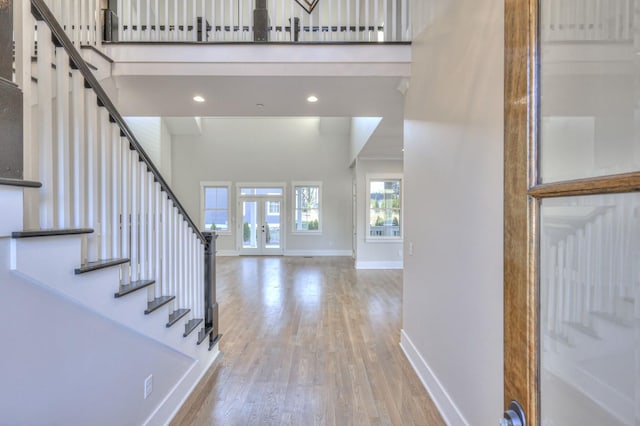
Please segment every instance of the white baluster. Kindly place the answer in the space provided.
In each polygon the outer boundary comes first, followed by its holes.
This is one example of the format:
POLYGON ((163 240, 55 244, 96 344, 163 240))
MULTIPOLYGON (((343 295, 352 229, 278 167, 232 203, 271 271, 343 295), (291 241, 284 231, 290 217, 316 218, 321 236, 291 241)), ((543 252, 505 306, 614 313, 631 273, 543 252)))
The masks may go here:
POLYGON ((51 66, 53 58, 53 47, 51 43, 51 32, 47 24, 41 21, 38 24, 38 54, 37 58, 38 98, 38 143, 40 154, 39 179, 42 183, 40 190, 40 226, 44 229, 51 228, 55 225, 54 212, 54 196, 53 141, 53 124, 52 95, 53 91, 51 66))
POLYGON ((100 211, 99 215, 100 229, 100 259, 110 259, 111 251, 110 245, 111 241, 111 223, 110 218, 111 207, 110 203, 111 199, 110 184, 111 179, 109 175, 110 167, 111 126, 109 119, 109 114, 105 108, 99 108, 99 125, 100 129, 99 150, 99 186, 100 190, 99 195, 99 201, 100 211))
POLYGON ((169 249, 170 255, 168 260, 170 263, 169 270, 170 274, 169 281, 169 290, 170 294, 176 296, 176 306, 182 307, 177 290, 177 247, 178 235, 176 210, 170 198, 168 201, 168 205, 170 212, 170 242, 169 249))
POLYGON ((373 5, 374 14, 373 19, 374 25, 372 37, 371 36, 370 41, 379 41, 378 30, 380 24, 379 19, 379 4, 378 0, 374 0, 374 7, 373 5))
POLYGON ((85 204, 85 155, 84 151, 85 141, 85 99, 84 78, 78 69, 72 72, 72 112, 71 116, 72 122, 71 136, 72 142, 73 163, 72 170, 73 194, 73 226, 77 228, 81 228, 85 226, 84 208, 85 204))
POLYGON ((163 226, 165 215, 163 204, 163 194, 158 183, 153 184, 154 192, 155 215, 154 224, 154 230, 155 236, 154 240, 155 246, 154 276, 156 281, 156 295, 164 295, 163 288, 164 280, 162 256, 164 252, 165 240, 163 226))
POLYGON ((140 166, 138 154, 136 151, 132 151, 131 168, 131 238, 131 250, 130 254, 131 264, 131 280, 136 281, 140 279, 139 272, 139 264, 140 260, 139 255, 139 217, 140 187, 139 183, 140 173, 140 166))
POLYGON ((88 235, 87 257, 88 261, 96 261, 99 257, 99 242, 100 238, 99 217, 99 192, 98 185, 99 181, 98 170, 98 142, 99 136, 98 121, 98 109, 96 96, 92 89, 85 89, 86 95, 85 100, 86 114, 86 146, 87 164, 86 168, 87 174, 87 194, 86 198, 87 204, 86 210, 87 214, 86 222, 88 227, 94 229, 94 233, 88 235))
POLYGON ((147 271, 148 250, 147 252, 148 229, 147 226, 148 221, 147 219, 148 207, 147 203, 148 197, 147 192, 148 190, 147 185, 148 181, 146 176, 147 174, 147 168, 145 163, 140 163, 139 172, 140 173, 138 182, 140 190, 139 197, 139 245, 140 249, 139 256, 139 271, 141 279, 145 279, 150 278, 146 275, 147 271))
MULTIPOLYGON (((121 184, 121 191, 122 195, 121 202, 121 257, 131 259, 131 236, 130 232, 131 214, 131 169, 132 153, 129 146, 129 140, 126 138, 121 138, 121 152, 122 164, 121 171, 122 175, 121 184)), ((131 282, 130 274, 131 262, 129 262, 129 266, 123 272, 124 277, 123 282, 131 282)))
POLYGON ((161 275, 162 279, 162 294, 165 295, 169 294, 171 278, 170 260, 171 228, 171 220, 169 202, 165 192, 161 192, 160 196, 162 207, 162 244, 162 271, 161 275))
POLYGON ((111 232, 112 238, 111 247, 112 249, 111 258, 121 258, 121 240, 122 236, 120 228, 121 224, 120 218, 121 212, 121 189, 122 185, 121 181, 122 177, 122 145, 119 126, 112 124, 111 129, 111 195, 111 232))
POLYGON ((157 213, 155 201, 155 185, 153 175, 152 173, 147 173, 147 195, 148 199, 147 204, 148 213, 147 216, 148 220, 147 229, 147 270, 146 274, 148 279, 153 279, 155 276, 155 262, 156 258, 155 256, 157 243, 156 236, 156 228, 155 226, 157 213))
POLYGON ((57 47, 55 61, 56 65, 56 109, 55 113, 56 117, 56 173, 56 189, 55 204, 57 209, 56 218, 56 227, 63 228, 70 226, 70 184, 69 177, 70 167, 69 144, 69 111, 70 107, 69 102, 69 57, 62 47, 57 47))
POLYGON ((389 21, 390 19, 389 4, 389 0, 383 0, 384 10, 384 41, 392 41, 392 26, 389 21))

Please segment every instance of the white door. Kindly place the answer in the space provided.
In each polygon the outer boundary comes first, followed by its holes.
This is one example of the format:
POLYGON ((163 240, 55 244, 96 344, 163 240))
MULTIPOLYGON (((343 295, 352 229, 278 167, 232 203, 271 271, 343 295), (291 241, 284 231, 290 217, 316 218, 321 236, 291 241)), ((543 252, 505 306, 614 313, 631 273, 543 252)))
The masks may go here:
POLYGON ((284 231, 282 224, 282 197, 242 197, 240 203, 240 218, 239 223, 241 227, 240 232, 240 254, 245 255, 279 255, 283 254, 282 235, 284 231))

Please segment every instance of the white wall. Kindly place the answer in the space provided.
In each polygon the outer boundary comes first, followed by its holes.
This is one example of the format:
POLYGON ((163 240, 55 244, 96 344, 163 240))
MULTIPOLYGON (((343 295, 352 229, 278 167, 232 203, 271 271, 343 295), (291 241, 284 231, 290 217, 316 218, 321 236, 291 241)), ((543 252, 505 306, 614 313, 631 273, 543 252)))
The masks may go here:
POLYGON ((351 120, 351 126, 350 137, 351 141, 350 148, 350 164, 352 164, 355 160, 360 152, 367 143, 374 132, 382 120, 382 117, 353 117, 351 120))
POLYGON ((367 186, 367 175, 377 175, 396 174, 401 176, 403 171, 403 162, 399 160, 375 160, 357 159, 355 168, 357 192, 356 269, 374 269, 401 268, 403 256, 403 241, 381 241, 367 240, 367 211, 369 207, 369 194, 367 186))
POLYGON ((9 239, 0 239, 0 320, 4 325, 0 329, 2 348, 0 371, 2 382, 0 389, 0 424, 22 425, 51 424, 89 424, 94 425, 143 424, 196 361, 192 358, 100 316, 45 287, 25 279, 21 279, 9 271, 9 239), (143 383, 148 374, 153 374, 153 391, 147 400, 143 399, 143 383))
MULTIPOLYGON (((189 214, 201 224, 202 220, 200 209, 200 181, 251 182, 283 182, 287 184, 285 202, 287 213, 291 213, 291 181, 323 181, 322 235, 305 236, 291 235, 291 215, 286 219, 285 254, 335 254, 350 255, 352 251, 352 232, 351 171, 348 164, 350 147, 348 119, 288 118, 202 118, 202 135, 188 136, 175 136, 172 149, 173 167, 173 189, 189 214)), ((231 235, 221 235, 217 241, 217 249, 223 253, 236 251, 236 232, 231 235)), ((234 225, 236 212, 235 193, 236 189, 232 187, 232 229, 237 231, 234 225)))
POLYGON ((159 117, 127 117, 126 121, 134 135, 168 184, 171 185, 172 179, 171 152, 172 142, 172 137, 164 120, 159 117))
POLYGON ((414 40, 412 77, 405 107, 405 217, 404 305, 402 345, 433 396, 449 424, 491 425, 496 423, 503 410, 503 307, 502 299, 503 199, 503 2, 491 0, 437 0, 420 9, 427 15, 417 18, 431 24, 414 40), (413 255, 409 255, 408 245, 413 243, 413 255), (435 18, 428 14, 438 12, 435 18))

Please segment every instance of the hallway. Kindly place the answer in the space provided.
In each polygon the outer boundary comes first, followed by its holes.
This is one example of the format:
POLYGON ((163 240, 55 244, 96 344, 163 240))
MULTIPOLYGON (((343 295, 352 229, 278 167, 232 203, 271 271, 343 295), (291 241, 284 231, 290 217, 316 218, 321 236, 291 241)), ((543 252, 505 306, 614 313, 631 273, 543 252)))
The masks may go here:
POLYGON ((442 418, 399 347, 402 309, 402 272, 398 270, 355 270, 351 258, 255 257, 222 257, 217 259, 218 301, 220 307, 221 357, 193 393, 174 420, 173 425, 352 425, 444 425, 442 418))

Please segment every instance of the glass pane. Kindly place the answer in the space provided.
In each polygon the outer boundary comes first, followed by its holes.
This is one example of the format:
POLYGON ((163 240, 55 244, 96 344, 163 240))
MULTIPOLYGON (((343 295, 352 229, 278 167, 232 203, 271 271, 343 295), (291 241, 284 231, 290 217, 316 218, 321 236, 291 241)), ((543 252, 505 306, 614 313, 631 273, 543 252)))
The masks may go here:
POLYGON ((320 223, 319 220, 319 209, 308 209, 302 210, 300 209, 295 211, 295 223, 296 231, 318 231, 320 223))
POLYGON ((258 219, 257 202, 253 201, 245 201, 242 203, 243 213, 243 231, 242 248, 258 248, 258 219))
POLYGON ((205 209, 228 209, 228 189, 225 187, 209 187, 205 189, 205 209))
POLYGON ((205 230, 228 231, 228 210, 205 210, 205 230))
POLYGON ((265 248, 280 248, 281 238, 280 201, 266 201, 265 204, 266 219, 265 228, 265 248))
POLYGON ((261 187, 256 188, 242 187, 240 191, 241 195, 283 195, 283 188, 259 188, 261 187))
POLYGON ((627 194, 588 196, 543 200, 541 212, 540 294, 541 394, 542 425, 637 425, 640 411, 640 197, 637 192, 627 194))
POLYGON ((370 237, 400 237, 400 213, 399 209, 370 209, 370 237))
POLYGON ((636 42, 640 19, 634 19, 634 0, 541 0, 541 84, 540 173, 543 182, 548 182, 613 174, 638 170, 640 166, 640 112, 638 58, 640 43, 636 42))

